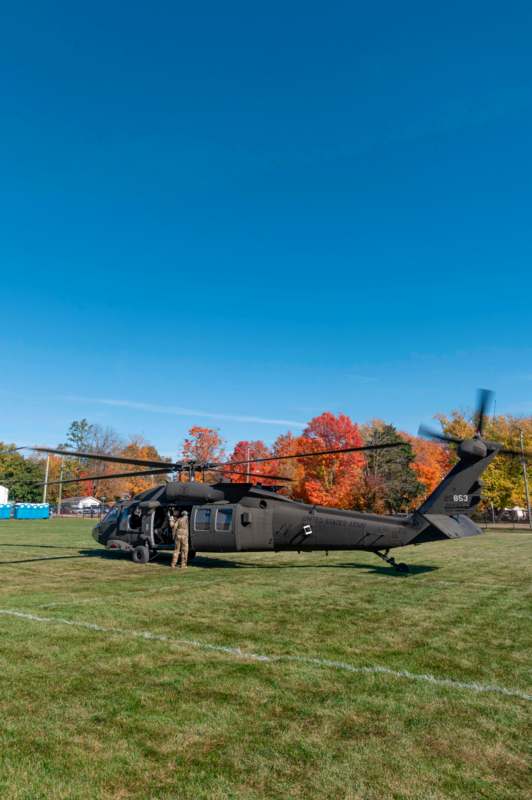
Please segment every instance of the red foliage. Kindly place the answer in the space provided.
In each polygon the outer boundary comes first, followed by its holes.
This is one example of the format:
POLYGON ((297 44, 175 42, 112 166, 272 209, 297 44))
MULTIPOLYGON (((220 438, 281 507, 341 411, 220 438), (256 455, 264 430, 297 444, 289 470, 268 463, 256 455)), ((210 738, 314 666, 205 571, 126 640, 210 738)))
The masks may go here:
MULTIPOLYGON (((311 503, 342 508, 352 508, 354 495, 362 477, 362 471, 365 461, 362 453, 347 453, 349 454, 318 456, 302 460, 304 467, 304 476, 300 486, 296 490, 303 499, 311 503)), ((326 412, 311 420, 301 437, 298 438, 297 448, 299 452, 317 451, 362 446, 363 441, 357 424, 344 414, 335 415, 330 412, 326 412)))
MULTIPOLYGON (((235 482, 249 482, 254 484, 261 483, 267 484, 270 483, 267 479, 254 477, 255 472, 264 475, 269 473, 276 474, 272 466, 275 462, 268 462, 262 463, 260 462, 256 464, 243 464, 230 471, 226 471, 225 475, 235 482)), ((264 442, 259 440, 253 441, 242 440, 238 442, 228 460, 237 462, 255 459, 256 458, 266 458, 270 456, 271 452, 264 442)))
POLYGON ((447 448, 435 442, 427 440, 407 434, 401 434, 411 443, 415 456, 415 460, 412 465, 418 479, 426 488, 425 496, 429 495, 443 479, 450 469, 452 465, 452 457, 447 448))
POLYGON ((193 460, 201 463, 208 462, 217 462, 223 460, 224 455, 223 446, 223 441, 216 429, 198 426, 193 426, 189 431, 188 438, 185 439, 182 448, 182 458, 185 460, 193 460))
MULTIPOLYGON (((289 459, 272 462, 271 470, 277 475, 281 475, 291 479, 292 483, 287 485, 284 492, 298 498, 302 497, 304 493, 303 486, 305 475, 305 459, 289 459)), ((301 436, 297 437, 290 432, 279 436, 273 446, 273 454, 280 457, 294 455, 300 452, 304 452, 305 443, 301 436)))

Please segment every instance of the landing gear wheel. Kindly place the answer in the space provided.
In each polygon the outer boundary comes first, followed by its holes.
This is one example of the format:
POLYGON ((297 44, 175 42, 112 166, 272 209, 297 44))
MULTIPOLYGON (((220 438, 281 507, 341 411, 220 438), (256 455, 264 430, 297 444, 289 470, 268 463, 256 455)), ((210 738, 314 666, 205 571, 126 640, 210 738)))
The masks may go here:
POLYGON ((135 547, 131 555, 133 562, 140 564, 148 563, 150 559, 150 553, 149 548, 145 546, 140 545, 135 547))
POLYGON ((397 563, 393 557, 388 556, 389 550, 387 548, 384 552, 374 551, 377 556, 392 566, 397 572, 404 573, 409 573, 409 568, 407 564, 402 562, 397 563))

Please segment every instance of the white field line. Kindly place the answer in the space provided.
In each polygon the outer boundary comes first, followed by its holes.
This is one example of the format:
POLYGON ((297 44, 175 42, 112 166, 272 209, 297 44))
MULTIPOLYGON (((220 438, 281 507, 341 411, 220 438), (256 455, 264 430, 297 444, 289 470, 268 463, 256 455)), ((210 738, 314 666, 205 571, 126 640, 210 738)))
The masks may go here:
POLYGON ((312 665, 359 674, 372 674, 423 682, 454 689, 474 691, 479 693, 488 692, 495 693, 528 701, 532 701, 532 695, 517 689, 504 687, 493 684, 483 684, 476 682, 463 682, 448 678, 437 677, 428 673, 415 673, 405 670, 395 670, 380 666, 355 666, 348 663, 311 657, 285 654, 277 655, 260 654, 241 650, 240 648, 207 643, 198 640, 178 639, 147 631, 128 630, 114 627, 106 627, 83 621, 44 617, 9 609, 0 609, 0 615, 13 617, 35 622, 76 627, 103 633, 167 643, 176 647, 185 647, 221 653, 247 660, 263 662, 294 662, 312 665))
POLYGON ((72 605, 80 605, 90 603, 92 604, 102 599, 100 598, 92 598, 88 598, 76 599, 71 599, 60 601, 41 604, 38 605, 38 608, 45 609, 54 608, 59 606, 72 605))

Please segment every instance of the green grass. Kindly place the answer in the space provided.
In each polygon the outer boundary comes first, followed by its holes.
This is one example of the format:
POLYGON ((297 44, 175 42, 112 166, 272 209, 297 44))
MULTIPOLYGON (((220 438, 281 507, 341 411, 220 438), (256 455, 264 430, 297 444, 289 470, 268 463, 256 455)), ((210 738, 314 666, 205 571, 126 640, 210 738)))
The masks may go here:
POLYGON ((132 798, 240 798, 338 798, 356 800, 467 798, 528 799, 532 791, 527 772, 527 721, 532 703, 519 698, 383 674, 355 673, 298 661, 258 662, 218 651, 131 636, 127 632, 143 631, 270 655, 281 654, 324 658, 360 666, 380 666, 455 680, 529 691, 527 653, 530 646, 530 590, 532 538, 528 533, 499 531, 467 540, 425 545, 399 553, 415 570, 408 576, 396 575, 370 554, 239 554, 201 558, 185 574, 169 570, 169 557, 140 567, 123 557, 103 553, 90 537, 91 523, 79 520, 0 522, 0 606, 51 619, 87 622, 122 631, 114 633, 0 615, 0 796, 5 800, 132 798))

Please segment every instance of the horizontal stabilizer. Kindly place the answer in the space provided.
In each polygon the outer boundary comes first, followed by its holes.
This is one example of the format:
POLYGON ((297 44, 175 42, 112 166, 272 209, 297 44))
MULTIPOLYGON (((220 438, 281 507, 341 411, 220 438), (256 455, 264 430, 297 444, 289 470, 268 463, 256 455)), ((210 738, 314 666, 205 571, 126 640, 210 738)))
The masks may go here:
POLYGON ((482 531, 468 516, 461 514, 454 516, 450 516, 442 514, 423 514, 424 519, 450 539, 482 534, 482 531))

